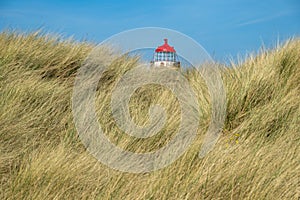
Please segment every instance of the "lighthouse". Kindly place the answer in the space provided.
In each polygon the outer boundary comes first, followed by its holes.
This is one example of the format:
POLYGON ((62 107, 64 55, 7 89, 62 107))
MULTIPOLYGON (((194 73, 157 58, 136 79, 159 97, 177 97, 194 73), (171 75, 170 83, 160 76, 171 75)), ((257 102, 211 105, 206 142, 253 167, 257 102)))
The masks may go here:
POLYGON ((164 39, 164 44, 161 46, 157 47, 154 54, 153 61, 151 62, 152 66, 157 67, 163 67, 176 68, 180 68, 180 63, 178 60, 174 47, 170 46, 168 43, 168 39, 164 39))

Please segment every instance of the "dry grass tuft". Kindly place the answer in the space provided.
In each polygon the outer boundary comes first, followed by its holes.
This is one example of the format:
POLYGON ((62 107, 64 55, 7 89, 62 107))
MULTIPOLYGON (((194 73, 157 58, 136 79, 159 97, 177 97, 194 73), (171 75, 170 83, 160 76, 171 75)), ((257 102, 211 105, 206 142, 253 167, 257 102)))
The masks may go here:
MULTIPOLYGON (((72 88, 76 71, 93 47, 92 44, 63 41, 57 38, 37 33, 27 35, 3 31, 0 35, 0 141, 0 199, 179 199, 300 199, 300 106, 300 39, 293 39, 274 49, 262 52, 256 57, 250 56, 244 63, 221 69, 227 92, 227 116, 224 131, 213 151, 203 159, 198 159, 198 152, 210 119, 210 110, 209 97, 203 81, 192 69, 184 73, 197 94, 202 112, 200 128, 196 140, 188 151, 174 163, 161 170, 144 174, 132 174, 118 172, 103 165, 86 152, 77 135, 73 122, 71 107, 72 88)), ((150 104, 157 103, 163 104, 168 112, 168 123, 161 133, 149 139, 135 139, 124 135, 117 127, 110 112, 110 98, 112 89, 119 78, 138 63, 138 59, 124 56, 116 61, 100 80, 97 99, 97 108, 99 120, 110 139, 121 147, 138 152, 152 151, 165 145, 177 129, 179 118, 178 102, 167 89, 157 86, 140 88, 133 96, 130 106, 130 112, 134 120, 139 124, 147 123, 147 114, 150 104)))

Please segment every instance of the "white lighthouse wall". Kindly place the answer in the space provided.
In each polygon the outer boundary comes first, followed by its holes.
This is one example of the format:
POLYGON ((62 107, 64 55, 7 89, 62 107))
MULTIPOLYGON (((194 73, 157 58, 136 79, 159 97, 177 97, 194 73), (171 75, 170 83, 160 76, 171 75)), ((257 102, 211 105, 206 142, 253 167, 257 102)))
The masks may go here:
POLYGON ((162 67, 160 66, 165 67, 173 67, 175 63, 176 62, 166 61, 155 61, 154 64, 155 67, 162 67))

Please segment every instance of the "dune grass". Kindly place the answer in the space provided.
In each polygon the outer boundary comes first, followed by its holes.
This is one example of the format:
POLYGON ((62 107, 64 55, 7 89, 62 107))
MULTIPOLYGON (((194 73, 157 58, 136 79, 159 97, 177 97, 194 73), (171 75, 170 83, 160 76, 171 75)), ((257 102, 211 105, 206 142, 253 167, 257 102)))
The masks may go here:
MULTIPOLYGON (((78 137, 73 121, 71 106, 72 89, 76 72, 94 45, 76 42, 38 33, 24 34, 13 32, 1 32, 0 38, 0 199, 7 199, 299 199, 300 193, 300 39, 294 38, 274 48, 260 52, 257 56, 250 56, 245 62, 220 68, 227 93, 227 113, 224 130, 213 151, 202 159, 197 157, 210 119, 210 101, 203 79, 193 70, 183 72, 198 96, 202 114, 196 139, 186 153, 168 167, 154 172, 139 174, 124 173, 109 168, 99 162, 87 152, 78 137)), ((178 103, 170 91, 157 85, 141 88, 133 95, 130 106, 130 114, 137 124, 147 124, 147 112, 151 104, 159 103, 165 107, 168 112, 167 125, 159 134, 148 139, 137 139, 124 135, 116 125, 110 111, 110 99, 112 90, 118 79, 139 62, 138 58, 131 58, 124 56, 112 64, 100 80, 97 95, 97 113, 103 129, 111 141, 123 148, 137 152, 153 151, 165 145, 176 132, 179 121, 178 103)))

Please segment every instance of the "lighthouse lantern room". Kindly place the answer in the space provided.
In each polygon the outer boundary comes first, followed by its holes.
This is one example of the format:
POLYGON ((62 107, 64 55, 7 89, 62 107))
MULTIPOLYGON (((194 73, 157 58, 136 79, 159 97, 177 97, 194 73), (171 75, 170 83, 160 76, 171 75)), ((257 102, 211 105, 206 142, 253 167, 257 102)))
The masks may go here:
POLYGON ((168 39, 164 39, 164 43, 163 45, 158 47, 155 51, 153 61, 151 62, 154 66, 155 67, 165 67, 176 68, 180 68, 180 63, 178 60, 175 49, 168 44, 168 39))

